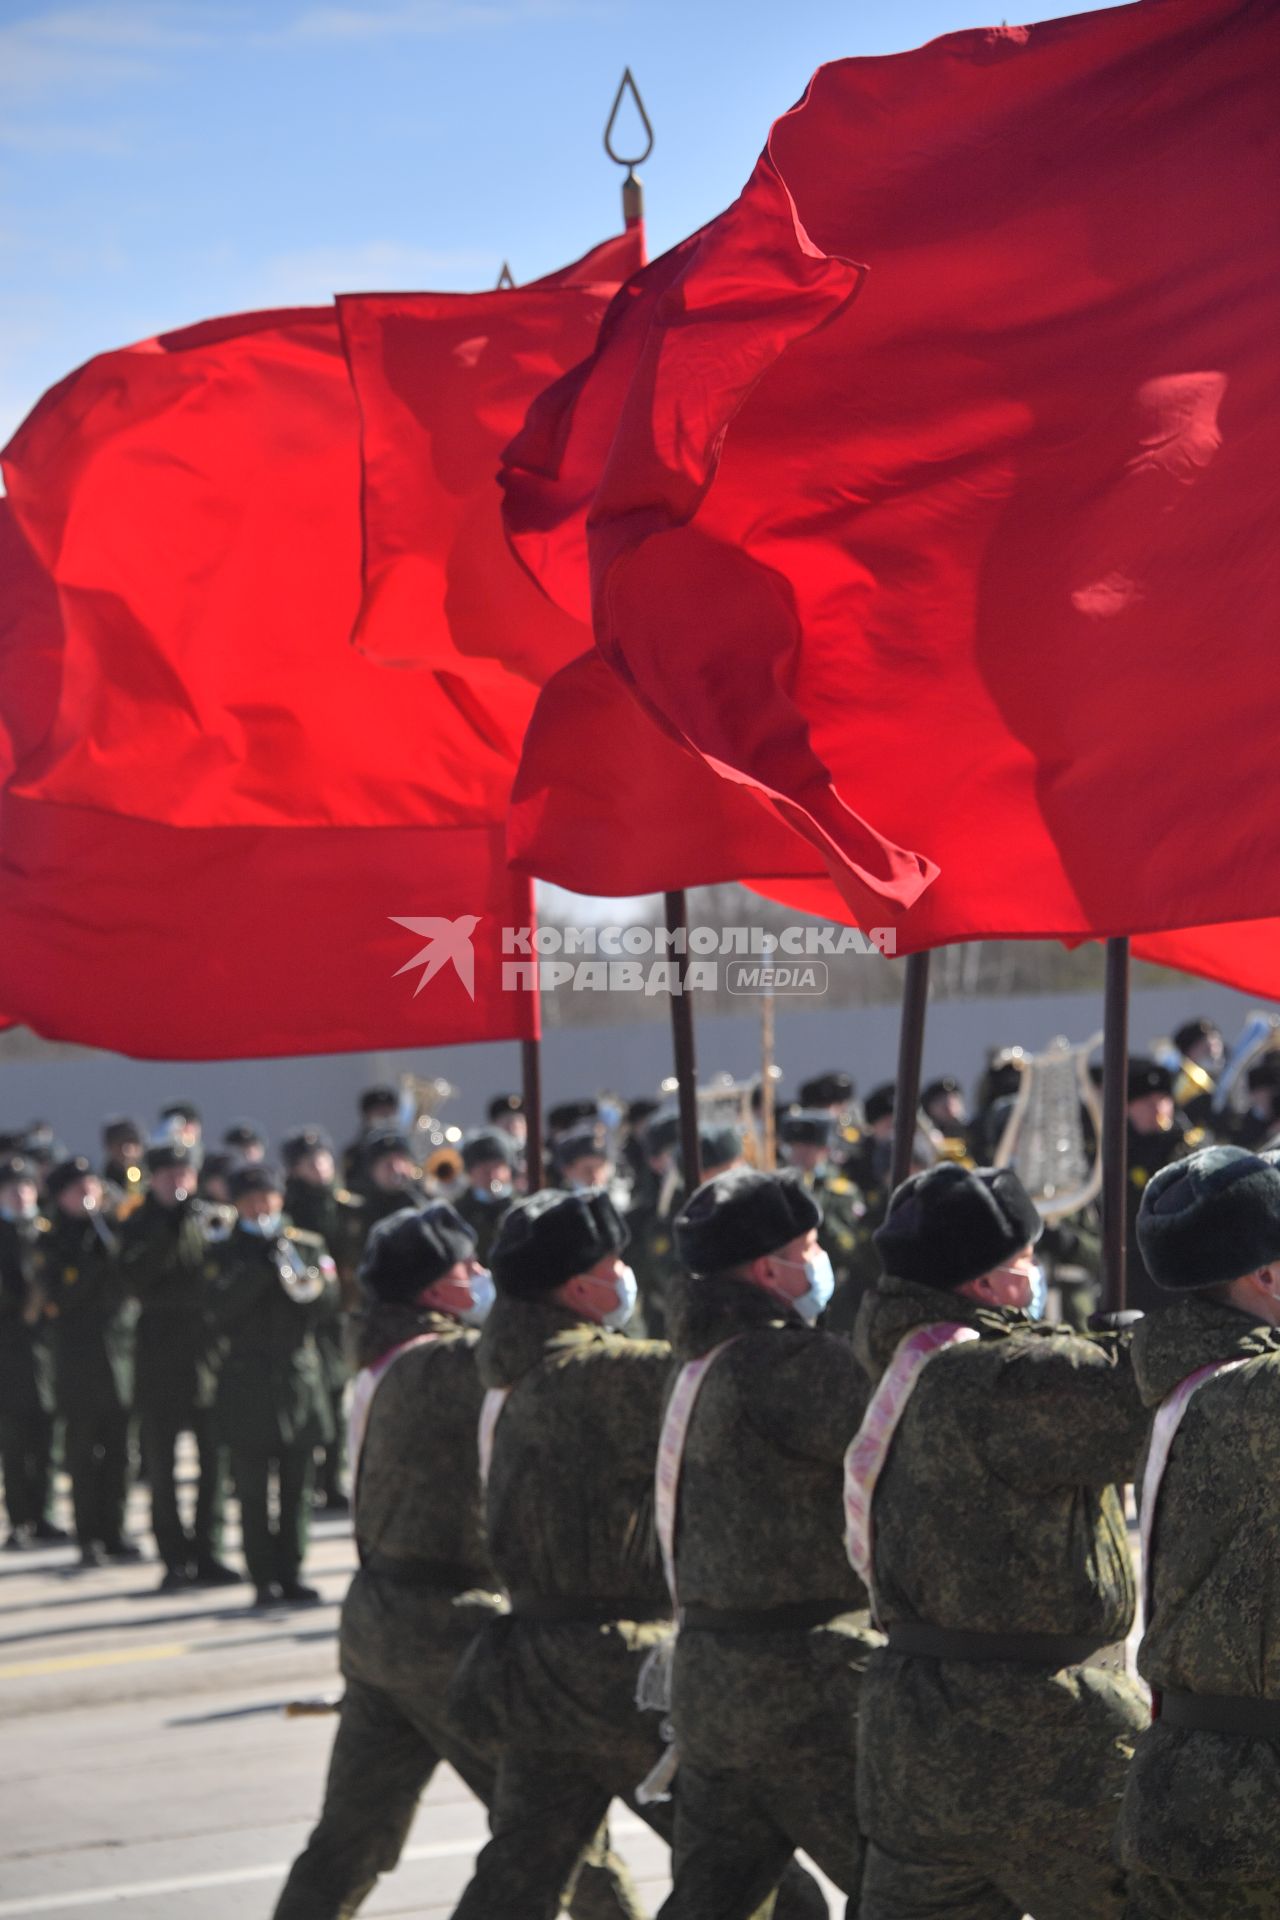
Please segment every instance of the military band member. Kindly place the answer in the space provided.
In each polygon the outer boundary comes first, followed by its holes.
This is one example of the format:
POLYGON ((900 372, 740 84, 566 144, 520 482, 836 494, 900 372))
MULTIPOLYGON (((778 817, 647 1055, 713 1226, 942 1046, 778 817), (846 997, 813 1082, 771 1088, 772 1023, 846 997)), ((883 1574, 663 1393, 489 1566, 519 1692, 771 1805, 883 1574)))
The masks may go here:
POLYGON ((146 1142, 140 1124, 130 1116, 116 1115, 107 1119, 102 1126, 102 1142, 104 1157, 102 1176, 114 1199, 121 1199, 130 1192, 141 1191, 145 1181, 144 1155, 146 1142))
POLYGON ((143 1460, 150 1489, 152 1529, 165 1570, 159 1591, 170 1592, 193 1583, 208 1585, 238 1584, 240 1576, 220 1560, 226 1458, 213 1429, 219 1344, 211 1315, 217 1248, 234 1226, 234 1212, 196 1198, 197 1174, 193 1150, 177 1141, 146 1150, 146 1196, 120 1226, 120 1271, 137 1302, 135 1398, 143 1460), (176 1457, 178 1437, 185 1432, 195 1437, 199 1481, 190 1528, 184 1525, 179 1506, 176 1457))
POLYGON ((427 1196, 421 1185, 420 1174, 407 1136, 394 1130, 371 1133, 361 1146, 360 1179, 353 1187, 363 1202, 366 1232, 383 1219, 409 1205, 423 1205, 427 1196))
POLYGON ((239 1219, 221 1249, 213 1302, 214 1322, 226 1342, 217 1386, 215 1431, 228 1450, 241 1516, 243 1549, 258 1604, 315 1602, 320 1594, 299 1579, 308 1539, 314 1449, 332 1438, 331 1416, 313 1331, 336 1295, 336 1273, 321 1238, 284 1224, 282 1174, 266 1166, 243 1166, 230 1175, 229 1186, 239 1219), (270 1494, 275 1483, 276 1511, 273 1525, 270 1494))
POLYGON ((50 1227, 42 1238, 37 1259, 37 1293, 50 1328, 58 1409, 64 1420, 65 1463, 71 1480, 76 1533, 83 1567, 99 1566, 106 1560, 138 1560, 141 1552, 124 1534, 137 1310, 120 1269, 118 1230, 104 1210, 104 1187, 87 1159, 79 1157, 55 1165, 45 1184, 50 1227))
POLYGON ((318 1489, 320 1502, 327 1511, 344 1514, 350 1507, 342 1482, 345 1453, 344 1397, 350 1373, 346 1336, 346 1317, 360 1303, 356 1275, 366 1234, 366 1204, 358 1195, 337 1186, 333 1141, 323 1128, 311 1126, 293 1130, 280 1144, 285 1177, 284 1207, 287 1220, 295 1227, 320 1236, 336 1267, 338 1286, 314 1328, 334 1436, 318 1453, 318 1489))
POLYGON ((468 1184, 454 1202, 457 1211, 476 1235, 478 1260, 487 1261, 502 1218, 514 1197, 514 1178, 518 1156, 517 1146, 509 1133, 491 1127, 476 1132, 463 1142, 461 1157, 468 1184))
POLYGON ((239 1119, 231 1123, 224 1131, 221 1143, 222 1147, 233 1154, 240 1164, 261 1164, 266 1160, 267 1142, 263 1129, 255 1122, 245 1119, 239 1119))
POLYGON ((1176 1110, 1174 1096, 1174 1075, 1169 1068, 1144 1056, 1131 1056, 1128 1066, 1127 1099, 1128 1169, 1127 1238, 1127 1290, 1130 1307, 1146 1312, 1166 1307, 1168 1296, 1155 1286, 1147 1270, 1137 1234, 1137 1221, 1144 1188, 1157 1171, 1206 1143, 1200 1129, 1189 1129, 1176 1110))
POLYGON ((18 1155, 9 1155, 0 1161, 0 1458, 8 1523, 7 1548, 17 1550, 30 1545, 66 1542, 67 1535, 50 1518, 55 1400, 52 1355, 34 1284, 39 1243, 48 1229, 38 1214, 38 1190, 33 1168, 18 1155))
POLYGON ((683 1277, 672 1287, 671 1324, 680 1375, 667 1407, 658 1503, 659 1535, 672 1552, 672 1575, 680 1622, 674 1661, 673 1719, 678 1757, 672 1894, 662 1920, 745 1920, 776 1886, 795 1848, 803 1848, 857 1906, 863 1850, 854 1812, 858 1682, 871 1644, 866 1591, 848 1564, 841 1541, 843 1457, 867 1403, 866 1383, 848 1342, 814 1328, 831 1292, 831 1265, 819 1243, 820 1207, 798 1177, 739 1169, 714 1178, 696 1191, 676 1221, 683 1277))
POLYGON ((349 1189, 361 1192, 365 1185, 365 1149, 372 1136, 398 1132, 400 1123, 401 1097, 397 1087, 384 1083, 371 1086, 363 1090, 359 1098, 360 1130, 343 1151, 342 1160, 343 1179, 349 1189))
POLYGON ((854 1340, 876 1392, 847 1462, 849 1545, 854 1565, 869 1572, 874 1608, 889 1644, 871 1656, 860 1698, 858 1808, 868 1847, 861 1920, 917 1920, 946 1914, 981 1920, 1106 1920, 1123 1912, 1123 1886, 1113 1853, 1115 1824, 1132 1745, 1148 1714, 1135 1684, 1088 1661, 1101 1649, 1125 1640, 1134 1612, 1134 1581, 1119 1485, 1130 1478, 1147 1425, 1123 1334, 1092 1338, 1029 1320, 1039 1290, 1035 1251, 1040 1218, 1014 1173, 941 1164, 899 1186, 877 1239, 886 1274, 863 1304, 854 1340))
POLYGON ((1147 1565, 1146 1626, 1137 1665, 1153 1691, 1153 1723, 1139 1738, 1120 1819, 1120 1855, 1129 1872, 1128 1920, 1257 1920, 1280 1913, 1280 1597, 1276 1581, 1276 1545, 1280 1533, 1280 1171, 1273 1161, 1226 1146, 1205 1149, 1156 1173, 1144 1190, 1138 1228, 1148 1270, 1171 1304, 1143 1322, 1134 1335, 1134 1365, 1145 1403, 1155 1418, 1142 1476, 1142 1523, 1147 1565))
POLYGON ((779 1121, 779 1140, 789 1166, 793 1167, 822 1210, 818 1240, 830 1259, 836 1284, 827 1324, 836 1330, 851 1331, 861 1296, 878 1275, 879 1265, 865 1221, 866 1208, 856 1184, 833 1164, 838 1138, 834 1120, 826 1111, 800 1109, 784 1114, 779 1121))

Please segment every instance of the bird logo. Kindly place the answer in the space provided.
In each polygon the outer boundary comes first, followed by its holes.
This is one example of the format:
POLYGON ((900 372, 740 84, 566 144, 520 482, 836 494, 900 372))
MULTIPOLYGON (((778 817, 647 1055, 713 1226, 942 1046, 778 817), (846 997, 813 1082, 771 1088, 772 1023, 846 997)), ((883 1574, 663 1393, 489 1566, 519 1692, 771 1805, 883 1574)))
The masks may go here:
POLYGON ((422 973, 414 992, 415 998, 444 966, 451 963, 469 997, 475 1001, 475 958, 472 940, 480 915, 466 914, 451 920, 437 916, 388 916, 394 923, 425 939, 426 943, 396 971, 395 978, 421 965, 422 973))

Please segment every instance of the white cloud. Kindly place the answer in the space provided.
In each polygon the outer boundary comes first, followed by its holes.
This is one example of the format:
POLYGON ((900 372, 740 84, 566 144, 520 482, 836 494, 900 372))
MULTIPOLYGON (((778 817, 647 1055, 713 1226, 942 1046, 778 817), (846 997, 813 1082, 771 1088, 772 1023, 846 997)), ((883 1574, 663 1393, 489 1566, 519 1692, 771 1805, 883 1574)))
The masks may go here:
POLYGON ((216 17, 190 0, 118 0, 105 4, 61 7, 0 23, 0 102, 23 104, 71 92, 99 94, 133 82, 155 79, 162 70, 159 55, 209 46, 238 10, 221 9, 216 17))

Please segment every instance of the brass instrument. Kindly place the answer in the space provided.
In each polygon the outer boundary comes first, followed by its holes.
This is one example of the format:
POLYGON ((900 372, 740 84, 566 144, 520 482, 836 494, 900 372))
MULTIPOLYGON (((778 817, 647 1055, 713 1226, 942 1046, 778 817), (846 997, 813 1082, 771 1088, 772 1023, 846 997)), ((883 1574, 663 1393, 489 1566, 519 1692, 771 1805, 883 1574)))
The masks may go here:
POLYGON ((281 1233, 274 1244, 277 1269, 284 1291, 295 1304, 301 1306, 313 1304, 324 1292, 327 1279, 337 1274, 329 1255, 321 1255, 318 1264, 312 1265, 307 1262, 287 1234, 281 1233))
MULTIPOLYGON (((460 1128, 447 1126, 437 1117, 438 1110, 457 1095, 457 1088, 440 1076, 428 1079, 402 1072, 399 1077, 401 1103, 401 1127, 408 1140, 418 1180, 433 1177, 432 1157, 444 1148, 455 1149, 462 1136, 460 1128)), ((457 1173, 461 1173, 461 1164, 458 1158, 457 1173)), ((451 1176, 439 1175, 441 1180, 451 1176)))
MULTIPOLYGON (((699 1084, 696 1093, 699 1123, 708 1126, 736 1126, 744 1139, 743 1156, 748 1165, 761 1166, 761 1134, 753 1109, 753 1102, 762 1079, 736 1080, 726 1070, 699 1084)), ((674 1077, 662 1080, 659 1092, 674 1104, 665 1111, 674 1112, 680 1084, 674 1077)), ((774 1064, 770 1070, 771 1088, 781 1079, 781 1068, 774 1064)))
POLYGON ((453 1145, 445 1145, 435 1149, 422 1164, 421 1172, 424 1178, 431 1180, 446 1188, 456 1186, 464 1178, 464 1167, 461 1153, 453 1145))
POLYGON ((1229 1109, 1241 1112, 1247 1103, 1247 1074, 1264 1055, 1280 1045, 1280 1017, 1257 1010, 1250 1016, 1227 1058, 1213 1093, 1213 1112, 1216 1119, 1229 1109))

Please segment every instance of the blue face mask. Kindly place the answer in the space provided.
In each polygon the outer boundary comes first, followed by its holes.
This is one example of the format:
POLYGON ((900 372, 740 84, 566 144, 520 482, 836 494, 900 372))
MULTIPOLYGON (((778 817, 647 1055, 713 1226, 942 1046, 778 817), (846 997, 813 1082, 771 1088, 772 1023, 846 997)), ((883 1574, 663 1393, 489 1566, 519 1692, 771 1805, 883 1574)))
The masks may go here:
POLYGON ((1048 1285, 1043 1267, 1037 1263, 1030 1271, 1031 1287, 1031 1295, 1026 1311, 1029 1318, 1034 1321, 1044 1320, 1047 1305, 1048 1285))
POLYGON ((808 1282, 807 1291, 786 1303, 810 1325, 814 1325, 834 1294, 835 1280, 830 1258, 826 1251, 820 1247, 815 1249, 801 1262, 786 1261, 778 1263, 803 1271, 808 1282))
POLYGON ((471 1306, 457 1315, 463 1325, 476 1328, 482 1326, 493 1306, 496 1290, 491 1274, 485 1269, 469 1275, 471 1306))
POLYGON ((265 1238, 275 1238, 282 1228, 283 1215, 277 1212, 252 1218, 241 1218, 240 1225, 246 1232, 265 1238))
POLYGON ((616 1279, 617 1304, 601 1317, 601 1324, 606 1330, 619 1331, 625 1327, 633 1315, 638 1297, 638 1286, 633 1270, 629 1267, 624 1267, 616 1279))

